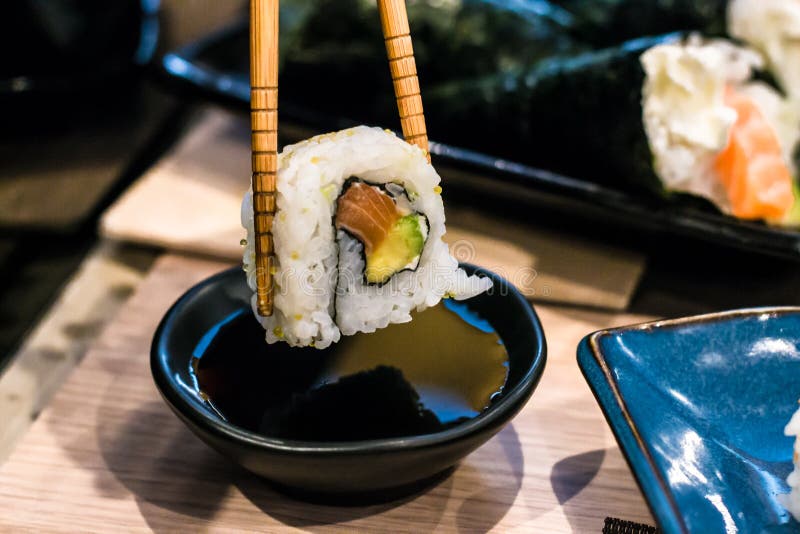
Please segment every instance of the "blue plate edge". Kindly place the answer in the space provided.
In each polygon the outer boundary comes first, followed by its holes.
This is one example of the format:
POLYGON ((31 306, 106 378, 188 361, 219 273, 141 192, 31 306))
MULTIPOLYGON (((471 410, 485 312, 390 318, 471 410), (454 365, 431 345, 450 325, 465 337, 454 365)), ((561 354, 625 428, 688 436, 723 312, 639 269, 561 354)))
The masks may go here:
POLYGON ((765 314, 776 316, 800 314, 800 306, 770 306, 721 311, 692 316, 646 322, 620 327, 596 331, 584 337, 577 346, 577 359, 578 365, 618 443, 651 512, 664 533, 689 533, 688 529, 678 506, 669 490, 669 485, 658 469, 646 444, 638 437, 639 431, 628 411, 624 400, 606 364, 599 342, 603 337, 617 335, 636 330, 673 328, 712 322, 719 322, 765 314))
POLYGON ((583 338, 578 347, 578 365, 594 396, 607 422, 640 489, 644 495, 646 504, 661 529, 668 534, 677 533, 688 534, 688 530, 678 510, 677 504, 667 491, 666 481, 659 476, 657 468, 643 442, 637 438, 638 432, 632 420, 626 415, 627 409, 610 375, 605 374, 603 357, 592 348, 596 345, 596 340, 609 334, 611 330, 605 330, 592 333, 583 338), (639 469, 636 465, 646 465, 646 469, 639 469))

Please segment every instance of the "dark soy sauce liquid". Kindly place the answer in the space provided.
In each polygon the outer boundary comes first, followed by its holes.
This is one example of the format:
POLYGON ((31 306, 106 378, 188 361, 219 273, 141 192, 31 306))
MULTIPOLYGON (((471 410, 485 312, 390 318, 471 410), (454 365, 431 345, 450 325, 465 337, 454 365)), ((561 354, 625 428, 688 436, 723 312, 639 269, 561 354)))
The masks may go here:
POLYGON ((247 309, 236 312, 211 329, 198 344, 192 359, 192 371, 200 394, 211 409, 233 424, 272 437, 317 441, 345 441, 403 436, 435 432, 479 415, 502 390, 508 376, 508 354, 499 337, 490 326, 461 303, 448 300, 435 307, 416 314, 412 322, 390 326, 374 333, 346 337, 327 349, 291 348, 283 343, 266 345, 261 328, 247 309))

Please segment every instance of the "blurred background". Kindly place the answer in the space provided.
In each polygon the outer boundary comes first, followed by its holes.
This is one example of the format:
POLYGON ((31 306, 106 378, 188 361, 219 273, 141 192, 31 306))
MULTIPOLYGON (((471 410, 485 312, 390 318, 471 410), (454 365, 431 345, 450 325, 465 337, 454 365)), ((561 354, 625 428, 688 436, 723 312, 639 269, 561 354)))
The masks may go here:
POLYGON ((194 105, 190 99, 174 96, 157 77, 158 58, 168 50, 187 44, 239 16, 246 2, 233 0, 120 0, 112 2, 87 0, 19 0, 6 5, 0 21, 0 113, 3 118, 0 133, 0 359, 0 368, 98 239, 96 225, 100 213, 172 143, 194 105))
MULTIPOLYGON (((743 306, 792 303, 800 281, 795 264, 800 255, 800 233, 726 217, 702 200, 687 198, 668 201, 643 180, 629 180, 642 156, 640 54, 650 46, 675 39, 675 32, 700 31, 708 36, 725 35, 725 1, 541 0, 413 0, 408 5, 435 164, 445 183, 451 237, 468 254, 458 259, 481 262, 493 268, 528 269, 537 274, 523 290, 528 297, 577 306, 669 316, 743 306)), ((48 367, 63 357, 64 346, 78 345, 67 358, 77 358, 115 308, 98 305, 100 300, 124 301, 160 250, 177 250, 235 261, 239 253, 238 203, 249 176, 247 2, 238 0, 19 0, 5 6, 0 23, 0 234, 0 369, 25 342, 38 347, 37 365, 48 367), (65 319, 32 337, 32 331, 80 268, 100 252, 102 270, 85 270, 69 295, 73 312, 51 310, 51 316, 72 317, 76 306, 88 309, 83 319, 65 319), (61 348, 51 347, 57 336, 65 336, 61 348), (134 278, 120 283, 117 271, 134 278)), ((360 122, 398 129, 396 111, 374 2, 366 0, 281 1, 281 143, 360 122)))

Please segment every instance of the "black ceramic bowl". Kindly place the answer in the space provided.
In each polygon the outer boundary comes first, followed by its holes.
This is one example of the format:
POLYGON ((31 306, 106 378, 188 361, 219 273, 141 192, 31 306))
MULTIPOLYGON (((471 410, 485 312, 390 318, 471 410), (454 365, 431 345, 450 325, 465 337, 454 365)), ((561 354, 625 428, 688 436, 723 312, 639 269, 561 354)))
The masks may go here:
MULTIPOLYGON (((243 309, 250 310, 250 294, 241 268, 234 268, 220 273, 198 284, 181 297, 166 314, 155 334, 151 352, 151 369, 157 386, 166 402, 183 422, 204 441, 245 468, 282 486, 309 495, 386 495, 412 487, 445 471, 496 434, 526 403, 542 375, 546 358, 545 336, 538 318, 528 302, 506 281, 495 274, 469 265, 461 265, 467 272, 489 276, 494 282, 493 290, 468 301, 470 309, 489 321, 503 340, 509 355, 509 370, 506 386, 487 409, 477 417, 436 433, 398 438, 343 442, 308 442, 279 439, 249 431, 231 424, 215 413, 200 396, 190 369, 192 355, 204 333, 224 318, 243 309)), ((253 328, 260 328, 254 319, 253 328)))

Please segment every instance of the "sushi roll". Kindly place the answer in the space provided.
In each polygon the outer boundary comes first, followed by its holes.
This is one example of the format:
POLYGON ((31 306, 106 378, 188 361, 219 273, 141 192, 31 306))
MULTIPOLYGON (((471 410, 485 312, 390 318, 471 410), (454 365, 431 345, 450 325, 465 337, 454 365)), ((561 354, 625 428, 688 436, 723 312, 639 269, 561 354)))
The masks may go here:
POLYGON ((788 95, 794 98, 800 97, 800 2, 793 0, 731 0, 728 6, 727 19, 728 31, 731 36, 743 40, 764 54, 770 70, 788 95))
POLYGON ((639 60, 644 51, 661 44, 680 42, 681 34, 670 34, 639 39, 618 46, 545 60, 530 68, 469 80, 462 80, 426 90, 426 118, 432 124, 447 125, 447 141, 455 145, 616 188, 633 190, 660 191, 660 183, 652 168, 649 149, 641 120, 641 92, 644 76, 639 60), (474 131, 483 131, 483 136, 475 136, 474 131))
POLYGON ((706 199, 724 213, 743 219, 763 220, 776 225, 799 225, 800 215, 795 201, 797 172, 794 156, 800 134, 800 105, 760 78, 766 61, 759 52, 724 39, 704 39, 697 35, 670 34, 633 40, 621 46, 543 62, 532 69, 455 85, 445 91, 434 89, 426 93, 432 120, 447 121, 461 132, 473 132, 478 124, 490 134, 484 139, 457 138, 458 144, 605 185, 671 200, 686 194, 706 199), (518 120, 502 122, 502 117, 516 116, 518 120))
MULTIPOLYGON (((441 239, 445 232, 445 218, 439 177, 421 149, 402 140, 389 131, 362 126, 315 137, 285 148, 278 158, 276 213, 272 229, 276 262, 274 312, 270 317, 257 317, 265 329, 268 343, 284 341, 294 346, 313 346, 322 349, 339 340, 341 335, 372 332, 391 323, 409 322, 412 311, 434 306, 444 297, 469 298, 490 288, 490 279, 466 275, 441 239)), ((242 223, 247 232, 243 262, 250 288, 256 289, 252 199, 249 192, 242 202, 242 223)))
POLYGON ((793 449, 793 460, 794 468, 786 480, 791 490, 789 494, 782 495, 782 504, 793 516, 800 523, 800 408, 794 414, 785 428, 784 435, 796 437, 793 449))
POLYGON ((753 73, 764 66, 762 56, 754 50, 739 47, 723 39, 707 41, 693 35, 687 42, 661 45, 651 48, 642 55, 641 61, 645 74, 642 99, 643 122, 656 173, 667 191, 693 194, 708 199, 723 212, 744 219, 759 219, 779 224, 787 220, 795 203, 793 187, 796 170, 791 160, 800 135, 800 114, 796 106, 764 82, 753 80, 753 73))

